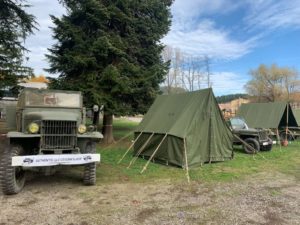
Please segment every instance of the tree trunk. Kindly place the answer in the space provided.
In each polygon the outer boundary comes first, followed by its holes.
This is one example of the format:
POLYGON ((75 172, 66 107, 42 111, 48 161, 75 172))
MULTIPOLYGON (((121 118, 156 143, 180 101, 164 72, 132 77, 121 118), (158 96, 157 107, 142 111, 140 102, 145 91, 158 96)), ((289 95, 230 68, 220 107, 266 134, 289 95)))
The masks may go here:
POLYGON ((111 114, 104 113, 103 122, 102 133, 104 137, 103 139, 103 143, 108 144, 110 144, 114 142, 113 131, 113 115, 111 114))

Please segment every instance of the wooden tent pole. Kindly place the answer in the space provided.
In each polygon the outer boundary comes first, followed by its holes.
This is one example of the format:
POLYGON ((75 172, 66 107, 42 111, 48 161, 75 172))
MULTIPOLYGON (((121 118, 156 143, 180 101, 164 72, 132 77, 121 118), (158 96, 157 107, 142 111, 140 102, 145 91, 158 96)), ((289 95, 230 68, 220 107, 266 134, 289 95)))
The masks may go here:
POLYGON ((119 160, 117 164, 121 163, 121 162, 127 154, 129 151, 134 145, 139 138, 143 132, 142 131, 130 146, 120 160, 119 160))
MULTIPOLYGON (((252 152, 254 149, 254 153, 260 156, 264 159, 267 159, 262 155, 253 147, 246 142, 236 135, 234 134, 234 135, 240 142, 241 140, 241 144, 242 143, 251 149, 252 149, 252 152)), ((254 161, 255 159, 254 158, 254 154, 252 154, 254 161)))
POLYGON ((279 144, 280 150, 281 152, 281 142, 279 134, 279 131, 277 127, 276 131, 277 141, 279 144))
POLYGON ((155 154, 158 150, 161 145, 165 139, 167 137, 168 133, 166 133, 162 140, 157 147, 147 162, 143 168, 140 173, 142 174, 147 168, 150 162, 154 156, 155 154))
POLYGON ((131 135, 132 131, 131 131, 123 137, 117 141, 110 144, 103 148, 102 150, 104 150, 112 146, 117 144, 131 135))
POLYGON ((289 102, 287 105, 287 111, 286 124, 286 139, 285 140, 287 141, 288 127, 288 119, 289 113, 288 115, 289 109, 289 102))
POLYGON ((184 149, 185 159, 186 173, 187 179, 189 184, 190 182, 189 170, 188 165, 187 153, 186 146, 186 138, 184 138, 183 142, 184 140, 184 149))
POLYGON ((136 160, 141 153, 144 149, 154 134, 154 132, 153 132, 142 147, 140 149, 135 156, 130 162, 127 168, 127 169, 130 168, 130 167, 136 160))

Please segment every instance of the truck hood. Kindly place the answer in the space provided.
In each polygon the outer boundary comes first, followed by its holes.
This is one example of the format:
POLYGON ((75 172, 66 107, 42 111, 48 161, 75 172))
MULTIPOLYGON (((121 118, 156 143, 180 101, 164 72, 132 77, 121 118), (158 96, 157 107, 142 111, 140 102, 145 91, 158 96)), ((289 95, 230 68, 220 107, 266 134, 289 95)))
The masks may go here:
POLYGON ((80 114, 77 112, 71 112, 53 111, 49 111, 45 112, 41 111, 30 111, 32 112, 27 112, 24 116, 25 120, 29 120, 33 121, 38 120, 55 120, 72 121, 79 121, 80 119, 80 114))
POLYGON ((236 133, 251 134, 258 134, 259 132, 259 130, 252 128, 248 128, 250 129, 233 129, 233 132, 236 133))

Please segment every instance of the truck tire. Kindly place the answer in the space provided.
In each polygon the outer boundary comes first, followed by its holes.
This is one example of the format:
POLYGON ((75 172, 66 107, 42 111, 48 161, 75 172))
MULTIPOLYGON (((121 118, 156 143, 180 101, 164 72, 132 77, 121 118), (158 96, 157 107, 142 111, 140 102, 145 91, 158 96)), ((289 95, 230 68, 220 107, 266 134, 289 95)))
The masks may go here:
POLYGON ((25 171, 21 168, 23 167, 14 167, 11 165, 13 156, 20 156, 24 154, 24 152, 23 148, 19 145, 8 144, 8 145, 4 150, 0 159, 0 180, 2 192, 7 195, 11 195, 19 193, 23 188, 25 183, 25 171))
POLYGON ((256 152, 255 152, 247 146, 244 143, 243 149, 244 147, 245 152, 249 154, 255 154, 255 153, 260 151, 260 147, 259 143, 256 139, 252 138, 248 138, 244 140, 246 141, 245 142, 249 145, 255 149, 256 149, 256 152))
MULTIPOLYGON (((84 185, 95 185, 96 183, 96 163, 89 163, 84 166, 84 170, 83 181, 84 185)), ((85 153, 96 153, 96 144, 93 142, 87 142, 84 152, 85 153)))
POLYGON ((266 146, 262 146, 261 149, 261 150, 266 151, 271 151, 273 144, 273 140, 270 138, 268 138, 268 142, 270 143, 272 143, 266 146))

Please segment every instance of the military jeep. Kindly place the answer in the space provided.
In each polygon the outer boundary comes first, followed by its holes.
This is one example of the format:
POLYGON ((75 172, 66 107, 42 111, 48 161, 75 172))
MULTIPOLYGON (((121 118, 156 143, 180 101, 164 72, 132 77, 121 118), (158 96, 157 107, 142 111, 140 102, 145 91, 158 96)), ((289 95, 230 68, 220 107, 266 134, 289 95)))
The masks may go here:
POLYGON ((16 194, 21 191, 25 183, 25 174, 27 170, 40 171, 48 171, 63 165, 84 165, 83 181, 85 185, 94 185, 96 181, 96 163, 100 161, 100 154, 96 154, 96 150, 95 143, 103 138, 102 134, 96 131, 95 127, 91 126, 87 128, 85 124, 85 109, 82 105, 82 96, 80 92, 51 90, 24 89, 19 96, 17 106, 12 108, 8 108, 6 117, 7 126, 10 130, 6 135, 6 144, 0 155, 0 182, 2 190, 4 194, 16 194))
POLYGON ((272 149, 273 142, 271 138, 269 136, 269 131, 264 129, 261 129, 249 128, 245 121, 241 118, 239 117, 236 117, 229 119, 228 122, 231 128, 234 135, 233 144, 238 145, 243 145, 243 148, 245 152, 249 154, 253 154, 260 151, 260 150, 269 151, 272 149))

